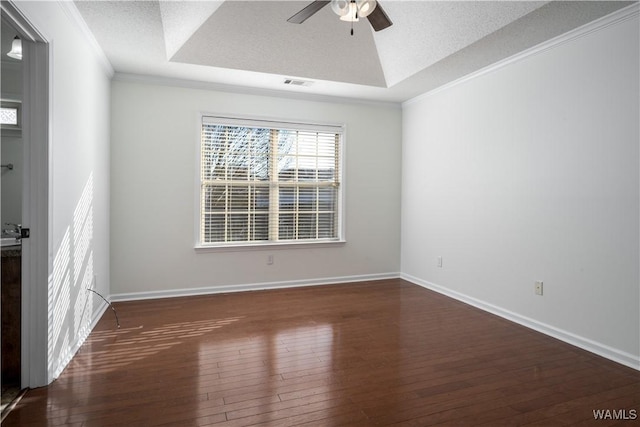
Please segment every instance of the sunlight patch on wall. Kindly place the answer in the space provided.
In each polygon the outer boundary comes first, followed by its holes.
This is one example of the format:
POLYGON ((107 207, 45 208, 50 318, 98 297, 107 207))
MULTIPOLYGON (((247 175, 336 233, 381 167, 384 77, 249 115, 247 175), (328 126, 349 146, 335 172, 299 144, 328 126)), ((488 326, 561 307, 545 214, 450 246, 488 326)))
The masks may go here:
POLYGON ((93 172, 88 178, 74 211, 72 223, 68 226, 58 249, 54 257, 53 278, 49 291, 49 308, 48 365, 50 377, 54 378, 58 376, 90 332, 90 325, 95 309, 94 301, 87 289, 93 286, 94 270, 93 241, 93 213, 94 187, 93 172))
POLYGON ((74 240, 74 259, 79 262, 74 262, 74 283, 78 283, 78 279, 83 267, 84 262, 87 258, 87 255, 93 235, 93 175, 91 175, 86 185, 79 203, 76 208, 74 214, 72 231, 74 240))
POLYGON ((70 282, 71 280, 68 268, 70 261, 70 229, 67 228, 53 263, 53 282, 52 286, 49 290, 48 306, 50 307, 49 312, 49 328, 48 345, 50 364, 49 368, 51 368, 52 357, 55 345, 59 340, 64 320, 64 316, 68 309, 70 302, 69 292, 71 287, 70 282))
POLYGON ((80 283, 79 294, 80 297, 76 299, 76 303, 74 309, 74 315, 73 330, 80 331, 89 326, 94 306, 94 298, 88 293, 86 299, 81 297, 86 293, 86 289, 91 288, 93 284, 94 271, 93 266, 93 252, 90 252, 88 256, 88 262, 82 279, 77 283, 80 283))

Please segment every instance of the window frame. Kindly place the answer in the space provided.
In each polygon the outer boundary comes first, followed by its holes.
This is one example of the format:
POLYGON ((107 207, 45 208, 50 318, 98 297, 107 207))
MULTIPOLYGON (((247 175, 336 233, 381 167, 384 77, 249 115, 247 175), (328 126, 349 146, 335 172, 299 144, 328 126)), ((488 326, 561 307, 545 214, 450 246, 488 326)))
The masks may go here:
POLYGON ((331 247, 345 244, 345 164, 346 124, 325 123, 306 121, 295 121, 288 119, 269 117, 247 116, 200 112, 197 116, 197 122, 195 176, 194 243, 194 249, 199 252, 236 251, 270 249, 305 248, 331 247), (340 145, 338 151, 340 157, 338 162, 339 168, 338 204, 336 217, 338 222, 337 227, 337 238, 314 240, 251 241, 202 243, 200 239, 201 225, 201 160, 202 128, 205 119, 219 119, 221 124, 258 127, 283 128, 290 129, 328 131, 341 133, 340 145))

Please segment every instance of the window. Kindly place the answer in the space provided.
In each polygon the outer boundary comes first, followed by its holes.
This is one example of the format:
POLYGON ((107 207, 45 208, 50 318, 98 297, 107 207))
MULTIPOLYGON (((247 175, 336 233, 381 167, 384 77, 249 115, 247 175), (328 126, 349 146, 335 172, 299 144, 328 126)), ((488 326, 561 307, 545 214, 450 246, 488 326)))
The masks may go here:
POLYGON ((340 204, 341 200, 340 158, 343 130, 338 126, 321 126, 203 116, 201 125, 199 246, 258 245, 262 244, 328 242, 341 240, 340 204))
POLYGON ((2 107, 0 110, 0 124, 5 125, 9 125, 18 126, 18 112, 17 108, 8 108, 2 107))
POLYGON ((0 127, 4 129, 20 129, 21 125, 21 119, 20 102, 2 100, 0 104, 0 127))

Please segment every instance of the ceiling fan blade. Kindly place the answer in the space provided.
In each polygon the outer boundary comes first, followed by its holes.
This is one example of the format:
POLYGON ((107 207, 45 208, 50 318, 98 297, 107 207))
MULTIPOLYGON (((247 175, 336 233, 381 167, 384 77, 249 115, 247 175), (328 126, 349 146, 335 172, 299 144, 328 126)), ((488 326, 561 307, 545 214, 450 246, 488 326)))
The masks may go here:
POLYGON ((325 6, 330 3, 330 0, 328 1, 314 1, 294 15, 287 20, 288 22, 297 24, 301 24, 325 6))
POLYGON ((367 17, 371 25, 376 32, 385 29, 393 24, 388 16, 383 9, 379 1, 378 1, 376 7, 367 17))

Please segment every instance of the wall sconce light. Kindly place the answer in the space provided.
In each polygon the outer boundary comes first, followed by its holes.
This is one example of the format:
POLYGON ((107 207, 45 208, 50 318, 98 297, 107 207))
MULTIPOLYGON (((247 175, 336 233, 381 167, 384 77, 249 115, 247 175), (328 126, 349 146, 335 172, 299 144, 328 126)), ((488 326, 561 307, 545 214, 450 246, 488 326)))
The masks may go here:
POLYGON ((20 60, 22 59, 22 44, 20 38, 16 35, 14 39, 12 42, 12 46, 11 51, 7 53, 8 56, 15 59, 20 60))

